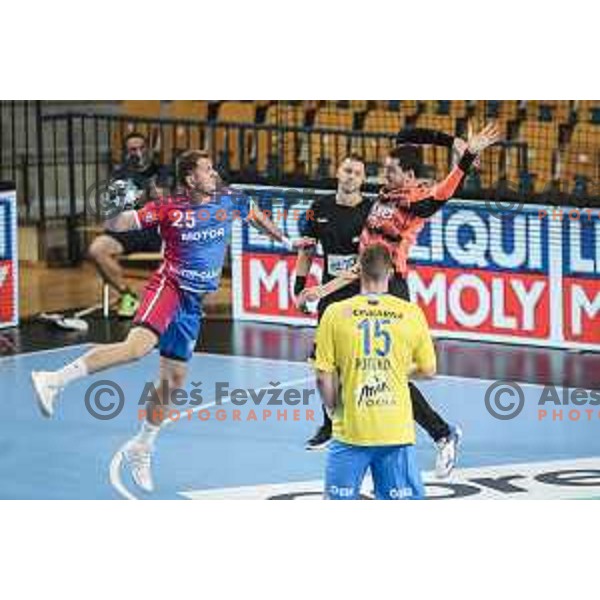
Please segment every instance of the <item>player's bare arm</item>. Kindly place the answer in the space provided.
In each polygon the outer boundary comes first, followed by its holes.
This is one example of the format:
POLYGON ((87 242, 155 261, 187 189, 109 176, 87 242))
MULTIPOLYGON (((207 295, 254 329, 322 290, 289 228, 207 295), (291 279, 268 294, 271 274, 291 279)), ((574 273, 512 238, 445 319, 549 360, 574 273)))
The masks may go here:
POLYGON ((274 224, 270 218, 257 208, 253 206, 249 216, 249 223, 258 230, 264 233, 273 239, 285 245, 290 250, 314 247, 315 243, 315 239, 303 237, 293 241, 283 234, 279 228, 274 224))
POLYGON ((316 370, 316 380, 318 389, 324 406, 330 416, 335 410, 338 402, 337 397, 338 386, 337 375, 335 372, 328 372, 320 370, 316 370))
POLYGON ((345 287, 354 281, 358 280, 360 276, 360 267, 358 264, 350 269, 341 273, 335 278, 327 283, 304 289, 297 297, 297 305, 301 310, 305 307, 307 303, 315 302, 345 287))

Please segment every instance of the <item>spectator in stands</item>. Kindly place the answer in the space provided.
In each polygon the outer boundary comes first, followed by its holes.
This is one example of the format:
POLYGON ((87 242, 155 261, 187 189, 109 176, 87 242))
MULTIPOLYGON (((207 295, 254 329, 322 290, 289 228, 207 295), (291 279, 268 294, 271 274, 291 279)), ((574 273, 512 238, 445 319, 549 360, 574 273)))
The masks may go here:
MULTIPOLYGON (((89 249, 89 256, 96 266, 103 280, 121 295, 118 311, 119 317, 132 318, 140 304, 136 293, 127 285, 118 257, 140 252, 157 253, 161 250, 162 242, 156 228, 147 230, 120 232, 106 231, 94 240, 89 249)), ((124 209, 129 208, 140 209, 149 201, 157 198, 160 194, 160 186, 166 184, 163 170, 155 161, 145 136, 137 132, 132 132, 127 135, 124 143, 123 162, 113 170, 108 193, 119 197, 123 206, 118 207, 124 209)))

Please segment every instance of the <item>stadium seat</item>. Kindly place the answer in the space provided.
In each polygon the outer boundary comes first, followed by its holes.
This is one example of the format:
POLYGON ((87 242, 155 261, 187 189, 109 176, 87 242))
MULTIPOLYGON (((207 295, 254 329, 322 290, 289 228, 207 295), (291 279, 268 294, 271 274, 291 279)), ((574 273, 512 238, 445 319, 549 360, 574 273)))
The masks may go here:
POLYGON ((160 116, 161 104, 161 100, 124 100, 121 102, 122 114, 129 116, 150 117, 154 117, 158 118, 160 116))
POLYGON ((322 102, 323 101, 315 100, 302 100, 301 103, 305 110, 315 110, 319 107, 322 102))
POLYGON ((574 183, 576 179, 582 177, 590 180, 597 181, 600 173, 600 155, 598 147, 583 147, 570 145, 560 153, 559 170, 560 179, 569 187, 574 183))
POLYGON ((335 176, 337 166, 341 160, 351 152, 350 137, 342 134, 321 132, 321 133, 310 133, 310 146, 307 150, 306 162, 311 176, 328 178, 335 176))
MULTIPOLYGON (((164 152, 164 161, 169 163, 172 159, 171 150, 176 154, 187 149, 197 149, 205 147, 205 125, 185 123, 178 123, 170 126, 165 126, 161 128, 161 139, 164 152)), ((206 121, 208 114, 208 103, 204 101, 175 100, 169 103, 166 108, 166 116, 171 119, 180 119, 188 121, 194 120, 199 121, 206 121)))
POLYGON ((499 180, 504 179, 509 182, 511 188, 516 189, 519 183, 519 174, 521 170, 520 157, 520 149, 516 146, 497 146, 487 149, 485 154, 482 158, 480 174, 482 187, 487 190, 497 187, 499 180))
POLYGON ((575 108, 578 120, 585 123, 591 123, 600 124, 600 100, 581 100, 579 101, 575 101, 575 108))
POLYGON ((354 112, 363 112, 367 110, 368 106, 368 101, 364 100, 329 100, 327 101, 323 101, 320 106, 322 109, 326 109, 330 111, 342 110, 346 110, 350 109, 354 112))
POLYGON ((451 159, 451 152, 447 147, 429 146, 424 146, 422 151, 423 161, 425 165, 433 170, 435 179, 440 180, 444 178, 450 171, 451 159))
POLYGON ((564 100, 554 101, 553 107, 554 105, 553 118, 560 123, 567 123, 571 120, 572 106, 572 101, 564 100))
POLYGON ((569 121, 571 109, 570 105, 570 101, 548 100, 533 100, 531 101, 526 101, 526 111, 527 119, 535 121, 556 121, 560 123, 566 123, 569 121))
POLYGON ((557 151, 553 148, 542 146, 536 147, 529 147, 527 156, 528 160, 528 172, 534 176, 534 192, 540 193, 547 189, 548 184, 554 179, 554 157, 557 151))
POLYGON ((268 176, 274 168, 277 173, 283 173, 287 175, 293 175, 299 170, 299 164, 297 158, 298 152, 302 145, 302 135, 297 132, 285 132, 275 130, 271 131, 259 131, 257 134, 257 143, 255 157, 256 166, 258 173, 264 176, 268 176))
POLYGON ((355 112, 364 112, 367 110, 368 106, 368 101, 364 100, 353 100, 351 101, 350 102, 350 108, 355 112))
POLYGON ((416 115, 418 108, 418 102, 415 100, 401 100, 399 110, 404 117, 410 117, 416 115))
MULTIPOLYGON (((334 177, 337 165, 349 152, 349 137, 339 133, 332 133, 317 132, 309 134, 309 146, 305 147, 306 151, 305 159, 310 176, 320 178, 329 178, 334 177)), ((330 129, 334 130, 343 129, 350 131, 352 127, 352 115, 345 111, 340 114, 326 112, 321 109, 317 114, 314 125, 315 129, 330 129)))
POLYGON ((434 100, 422 100, 417 102, 420 107, 422 112, 430 114, 438 114, 438 106, 440 101, 434 100))
POLYGON ((597 181, 600 177, 600 126, 585 122, 576 124, 568 144, 560 155, 560 177, 570 184, 574 182, 577 177, 582 177, 597 181))
POLYGON ((256 108, 253 102, 243 102, 225 101, 219 107, 217 121, 223 123, 255 123, 255 118, 256 108))
POLYGON ((403 117, 408 117, 413 116, 417 113, 418 103, 414 100, 377 100, 369 102, 373 109, 396 112, 401 113, 403 117))
MULTIPOLYGON (((486 153, 479 179, 485 189, 493 188, 503 176, 514 184, 526 177, 536 192, 541 191, 559 175, 572 184, 576 178, 597 179, 599 174, 598 155, 596 148, 600 148, 600 101, 586 100, 577 102, 558 100, 479 100, 475 101, 453 100, 408 101, 404 100, 330 100, 266 101, 227 101, 213 104, 212 113, 205 101, 172 101, 162 106, 164 118, 207 121, 210 114, 216 123, 207 127, 163 124, 160 128, 164 158, 169 160, 171 152, 206 145, 212 150, 217 161, 234 173, 252 167, 262 174, 295 175, 303 173, 312 177, 334 177, 338 162, 351 151, 361 154, 374 173, 393 143, 393 135, 407 124, 466 136, 467 129, 478 130, 488 121, 496 121, 505 139, 526 144, 525 155, 522 146, 508 146, 491 149, 486 153), (571 120, 574 109, 579 119, 566 146, 564 135, 571 120), (268 126, 257 131, 252 127, 258 115, 260 123, 268 126), (520 165, 520 157, 528 159, 520 165)), ((124 121, 111 129, 115 156, 120 156, 123 135, 135 127, 151 137, 156 134, 149 123, 124 121)), ((435 169, 436 178, 448 172, 450 156, 445 148, 423 147, 424 162, 435 169)), ((122 112, 133 116, 154 117, 160 115, 160 101, 122 101, 122 112)))
POLYGON ((362 157, 366 164, 379 165, 381 164, 385 156, 394 145, 393 138, 387 138, 377 135, 366 135, 360 136, 356 135, 351 137, 350 148, 350 152, 357 154, 362 157))
POLYGON ((554 122, 550 123, 536 122, 526 121, 520 125, 518 136, 519 141, 530 144, 533 146, 540 146, 556 148, 558 144, 558 138, 559 132, 558 127, 558 123, 554 122))
POLYGON ((534 184, 536 194, 541 192, 554 177, 554 160, 558 153, 559 127, 557 122, 544 122, 526 121, 520 125, 518 136, 518 140, 527 145, 527 172, 531 174, 535 175, 534 184))
POLYGON ((286 128, 300 128, 304 126, 306 116, 304 107, 302 103, 295 105, 278 102, 267 109, 265 120, 266 125, 279 127, 284 130, 259 131, 257 135, 256 160, 258 173, 267 174, 273 168, 286 174, 291 175, 297 172, 300 166, 297 159, 298 154, 308 135, 297 131, 285 131, 286 128))
POLYGON ((227 101, 220 104, 217 115, 217 121, 207 131, 208 144, 218 165, 226 172, 238 172, 250 162, 250 158, 255 152, 254 146, 256 141, 256 135, 254 129, 250 127, 244 128, 243 124, 254 125, 256 108, 253 102, 227 101))
POLYGON ((376 109, 368 112, 364 120, 363 129, 366 132, 382 132, 395 134, 401 129, 403 121, 401 114, 398 112, 376 109))
POLYGON ((257 137, 255 128, 241 126, 225 123, 216 123, 207 128, 206 145, 211 152, 216 165, 226 173, 237 172, 247 168, 256 152, 257 137))
POLYGON ((314 122, 314 127, 318 129, 330 129, 353 130, 354 115, 352 111, 345 109, 334 109, 322 108, 317 111, 314 122))
POLYGON ((422 114, 417 117, 416 126, 435 130, 450 134, 451 135, 455 135, 456 129, 456 122, 453 117, 442 115, 422 114))
POLYGON ((575 126, 569 142, 569 146, 584 147, 594 147, 598 148, 600 145, 600 125, 596 125, 589 123, 577 123, 575 126))
MULTIPOLYGON (((304 147, 304 154, 309 173, 313 176, 320 177, 334 177, 339 163, 343 158, 351 152, 356 144, 362 145, 353 138, 347 135, 321 132, 310 133, 309 145, 304 147)), ((340 109, 333 111, 326 108, 322 108, 317 111, 314 122, 314 128, 323 130, 327 129, 352 131, 354 123, 354 114, 352 110, 340 109)), ((366 161, 373 153, 370 148, 365 147, 365 153, 359 151, 366 161)))
POLYGON ((265 131, 261 130, 257 132, 256 163, 258 172, 265 175, 274 169, 289 175, 297 173, 301 166, 298 157, 301 148, 306 144, 307 134, 299 131, 285 131, 286 128, 300 128, 304 126, 306 115, 303 103, 293 104, 278 102, 267 109, 265 120, 265 125, 276 126, 283 129, 265 131))
POLYGON ((169 102, 166 108, 166 112, 165 116, 175 119, 181 118, 183 119, 206 120, 208 116, 208 101, 180 100, 175 100, 169 102))
POLYGON ((464 118, 467 113, 467 102, 463 100, 453 100, 449 102, 449 115, 455 118, 464 118))
POLYGON ((268 125, 278 125, 284 127, 300 127, 304 126, 305 120, 305 109, 301 106, 295 106, 278 103, 274 105, 269 106, 266 113, 265 122, 268 125))
POLYGON ((505 169, 504 176, 512 183, 517 184, 519 181, 519 175, 523 168, 523 166, 520 161, 520 149, 514 146, 510 146, 506 148, 505 163, 505 169))
POLYGON ((477 100, 475 101, 469 101, 474 108, 474 116, 483 122, 493 120, 505 122, 518 119, 518 107, 519 101, 511 100, 477 100))
POLYGON ((462 118, 466 115, 467 109, 467 102, 463 100, 429 100, 421 102, 422 107, 423 105, 426 113, 437 115, 451 116, 455 118, 462 118))

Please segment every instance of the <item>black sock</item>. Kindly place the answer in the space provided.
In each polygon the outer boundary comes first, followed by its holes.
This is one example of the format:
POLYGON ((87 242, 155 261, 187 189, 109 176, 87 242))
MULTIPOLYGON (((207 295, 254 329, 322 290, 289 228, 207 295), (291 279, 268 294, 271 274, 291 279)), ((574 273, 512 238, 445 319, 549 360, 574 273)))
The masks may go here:
POLYGON ((323 418, 323 422, 322 427, 331 430, 332 426, 332 422, 324 406, 322 406, 323 418))
POLYGON ((428 403, 420 390, 412 382, 408 382, 413 410, 414 419, 429 435, 436 442, 442 438, 449 437, 451 433, 449 425, 433 409, 428 403))

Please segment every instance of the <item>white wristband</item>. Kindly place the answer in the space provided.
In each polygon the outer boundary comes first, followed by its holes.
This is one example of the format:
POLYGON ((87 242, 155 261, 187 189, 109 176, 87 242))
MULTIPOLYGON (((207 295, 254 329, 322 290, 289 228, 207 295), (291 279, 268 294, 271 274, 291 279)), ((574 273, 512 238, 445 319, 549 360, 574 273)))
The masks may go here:
POLYGON ((286 249, 291 251, 294 248, 293 243, 287 236, 283 236, 281 242, 286 248, 286 249))

